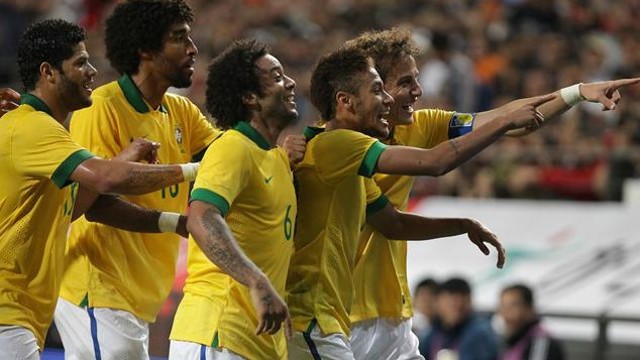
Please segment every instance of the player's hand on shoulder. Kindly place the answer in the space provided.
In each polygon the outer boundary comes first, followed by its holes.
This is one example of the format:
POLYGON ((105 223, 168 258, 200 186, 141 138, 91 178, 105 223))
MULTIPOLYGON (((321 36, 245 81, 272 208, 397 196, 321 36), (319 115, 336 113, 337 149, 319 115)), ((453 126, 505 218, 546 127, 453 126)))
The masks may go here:
POLYGON ((113 160, 122 161, 138 162, 145 161, 150 164, 158 164, 157 152, 161 144, 141 138, 137 138, 131 142, 120 154, 113 158, 113 160))
POLYGON ((279 331, 284 321, 285 333, 288 339, 291 337, 291 321, 287 305, 270 283, 266 278, 265 278, 249 288, 258 317, 259 323, 256 332, 256 336, 264 333, 272 335, 279 331))
POLYGON ((285 139, 283 143, 283 147, 287 153, 292 169, 303 159, 306 149, 306 144, 307 142, 305 136, 301 134, 296 135, 288 135, 285 139))
POLYGON ((21 97, 19 93, 14 90, 10 88, 0 88, 0 117, 6 113, 18 107, 20 102, 21 97))

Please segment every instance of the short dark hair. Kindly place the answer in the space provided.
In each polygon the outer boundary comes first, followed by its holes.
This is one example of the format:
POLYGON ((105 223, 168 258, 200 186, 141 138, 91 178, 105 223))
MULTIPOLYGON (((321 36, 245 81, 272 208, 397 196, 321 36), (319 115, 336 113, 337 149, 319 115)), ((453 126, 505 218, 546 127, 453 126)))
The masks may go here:
POLYGON ((158 52, 163 49, 164 40, 167 33, 172 25, 183 22, 189 24, 193 23, 194 15, 192 9, 182 0, 128 0, 120 3, 116 6, 112 14, 106 21, 105 37, 106 55, 113 67, 121 74, 137 74, 140 62, 139 51, 158 52))
POLYGON ((253 93, 259 96, 264 96, 257 72, 256 60, 270 53, 268 46, 255 40, 245 40, 236 40, 219 55, 213 59, 209 66, 206 94, 206 108, 213 117, 217 126, 223 129, 233 128, 240 121, 248 121, 250 116, 250 111, 243 102, 243 97, 248 94, 253 93))
POLYGON ((344 46, 350 46, 357 47, 365 51, 374 60, 376 68, 382 80, 386 81, 388 75, 396 62, 400 59, 406 56, 411 56, 415 57, 421 54, 421 50, 413 40, 410 31, 397 28, 379 31, 368 31, 355 38, 348 41, 344 46))
POLYGON ((62 62, 72 57, 74 53, 74 49, 78 44, 86 39, 86 35, 84 30, 78 26, 69 22, 58 19, 53 19, 31 24, 21 36, 18 47, 18 60, 19 72, 25 92, 34 90, 37 83, 40 77, 40 66, 43 62, 47 62, 57 69, 62 71, 62 62))
POLYGON ((363 50, 351 47, 342 47, 331 53, 322 56, 314 68, 311 79, 310 90, 311 100, 313 104, 319 111, 323 120, 329 120, 336 116, 336 103, 335 96, 337 92, 342 91, 355 94, 358 90, 359 86, 359 77, 374 65, 372 61, 363 50))
POLYGON ((471 288, 468 282, 462 278, 458 278, 454 277, 442 283, 438 287, 438 294, 445 292, 453 294, 464 295, 471 295, 471 288))
POLYGON ((513 291, 518 292, 522 300, 528 307, 533 308, 534 306, 534 299, 533 292, 531 288, 523 284, 517 283, 519 284, 515 284, 505 287, 502 291, 503 296, 507 292, 513 291))
POLYGON ((432 278, 426 278, 422 280, 415 286, 414 293, 414 294, 418 292, 421 289, 426 289, 433 292, 436 292, 438 287, 438 283, 432 278))

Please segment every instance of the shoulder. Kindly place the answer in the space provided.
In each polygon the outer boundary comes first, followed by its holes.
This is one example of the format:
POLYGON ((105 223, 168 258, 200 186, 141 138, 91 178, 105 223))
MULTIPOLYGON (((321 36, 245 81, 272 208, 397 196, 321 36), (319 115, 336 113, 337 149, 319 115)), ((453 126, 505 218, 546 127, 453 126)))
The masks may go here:
POLYGON ((413 116, 414 124, 420 124, 426 122, 438 121, 439 120, 443 121, 447 121, 451 119, 455 112, 451 111, 448 111, 440 109, 421 109, 414 112, 413 116))

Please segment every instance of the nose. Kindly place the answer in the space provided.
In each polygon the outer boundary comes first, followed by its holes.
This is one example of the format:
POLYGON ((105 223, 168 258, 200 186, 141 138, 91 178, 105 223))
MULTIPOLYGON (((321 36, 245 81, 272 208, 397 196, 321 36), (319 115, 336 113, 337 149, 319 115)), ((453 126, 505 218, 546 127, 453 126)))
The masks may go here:
POLYGON ((411 95, 418 98, 422 96, 423 95, 423 91, 422 88, 418 82, 416 81, 411 91, 411 95))
POLYGON ((191 37, 188 38, 187 49, 187 54, 190 56, 194 56, 198 54, 198 49, 191 37))
POLYGON ((285 88, 290 89, 290 90, 295 88, 296 87, 296 83, 291 77, 284 75, 285 81, 285 88))
POLYGON ((88 72, 90 77, 93 77, 97 75, 97 70, 91 63, 87 63, 88 67, 88 72))
POLYGON ((394 102, 394 100, 392 96, 387 92, 383 90, 383 104, 386 106, 391 106, 394 102))

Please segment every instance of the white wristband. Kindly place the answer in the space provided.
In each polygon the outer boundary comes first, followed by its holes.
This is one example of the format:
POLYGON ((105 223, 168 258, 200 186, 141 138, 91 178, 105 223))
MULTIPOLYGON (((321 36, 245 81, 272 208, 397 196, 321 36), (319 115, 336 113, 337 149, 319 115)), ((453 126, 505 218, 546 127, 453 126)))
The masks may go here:
POLYGON ((560 94, 562 98, 569 106, 573 106, 586 99, 580 94, 580 84, 576 84, 571 86, 560 89, 560 94))
POLYGON ((177 229, 180 217, 180 214, 169 212, 161 212, 158 219, 158 228, 160 232, 165 233, 175 233, 177 229))
POLYGON ((183 176, 186 182, 187 181, 191 181, 195 180, 197 174, 200 166, 200 163, 188 163, 184 164, 179 165, 182 169, 183 176))

